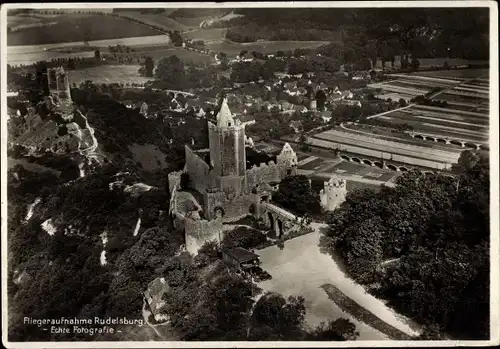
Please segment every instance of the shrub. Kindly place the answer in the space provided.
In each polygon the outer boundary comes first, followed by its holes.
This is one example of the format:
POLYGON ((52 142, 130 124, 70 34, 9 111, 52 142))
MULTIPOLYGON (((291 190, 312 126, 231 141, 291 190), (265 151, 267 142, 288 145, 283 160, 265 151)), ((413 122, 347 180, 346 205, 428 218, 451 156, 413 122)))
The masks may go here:
POLYGON ((259 231, 248 227, 240 226, 225 235, 222 242, 223 247, 240 247, 248 249, 253 248, 260 245, 267 241, 266 236, 259 231))

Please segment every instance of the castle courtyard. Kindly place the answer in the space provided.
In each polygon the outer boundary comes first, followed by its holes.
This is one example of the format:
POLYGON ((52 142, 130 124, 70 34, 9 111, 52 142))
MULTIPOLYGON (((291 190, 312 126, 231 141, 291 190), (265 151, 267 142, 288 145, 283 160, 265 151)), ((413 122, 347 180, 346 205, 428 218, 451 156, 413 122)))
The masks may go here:
POLYGON ((405 320, 382 302, 366 292, 363 288, 347 276, 329 255, 321 253, 319 246, 320 230, 325 228, 326 224, 312 223, 315 232, 286 241, 284 249, 280 250, 276 245, 255 252, 260 256, 262 268, 271 274, 272 279, 259 283, 264 292, 269 291, 281 293, 286 297, 302 295, 305 299, 306 311, 306 321, 308 325, 312 326, 342 317, 348 318, 356 324, 356 328, 360 333, 359 340, 382 340, 389 339, 389 337, 368 325, 357 320, 349 314, 345 312, 331 300, 321 286, 325 284, 334 285, 346 295, 366 310, 374 314, 388 324, 410 335, 415 333, 407 324, 405 320))

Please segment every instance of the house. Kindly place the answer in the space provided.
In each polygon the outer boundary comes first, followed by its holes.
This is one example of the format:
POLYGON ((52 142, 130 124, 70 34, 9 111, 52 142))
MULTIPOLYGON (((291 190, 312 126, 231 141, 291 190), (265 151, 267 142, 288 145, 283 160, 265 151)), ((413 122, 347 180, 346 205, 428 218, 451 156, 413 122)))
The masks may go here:
POLYGON ((341 103, 341 104, 351 106, 361 107, 362 105, 360 101, 356 100, 343 100, 341 103))
POLYGON ((331 111, 323 111, 319 113, 319 117, 320 115, 321 117, 325 123, 328 123, 331 119, 332 118, 331 113, 332 115, 331 111))
POLYGON ((166 303, 163 299, 164 294, 169 292, 170 288, 165 279, 159 277, 154 280, 148 284, 148 288, 144 293, 145 298, 154 317, 155 321, 164 321, 169 319, 169 315, 162 313, 162 309, 166 303))
POLYGON ((303 128, 302 123, 300 120, 293 120, 289 122, 289 127, 293 129, 295 133, 299 133, 301 132, 303 128))
POLYGON ((293 111, 297 111, 301 113, 305 113, 308 112, 308 108, 302 105, 295 105, 292 107, 293 111))
POLYGON ((342 99, 352 99, 354 95, 353 94, 351 91, 347 90, 346 91, 342 91, 342 99))
POLYGON ((248 126, 256 123, 255 118, 252 114, 247 113, 246 110, 245 110, 243 114, 235 114, 236 118, 242 123, 240 124, 248 126))
POLYGON ((292 104, 287 101, 280 101, 280 109, 284 112, 289 111, 287 110, 292 110, 293 106, 293 104, 292 104))
POLYGON ((247 270, 260 264, 259 256, 256 254, 246 250, 240 247, 233 248, 226 248, 222 249, 222 257, 223 261, 241 270, 247 270))
POLYGON ((140 114, 144 116, 147 116, 148 112, 148 106, 144 101, 140 106, 140 114))

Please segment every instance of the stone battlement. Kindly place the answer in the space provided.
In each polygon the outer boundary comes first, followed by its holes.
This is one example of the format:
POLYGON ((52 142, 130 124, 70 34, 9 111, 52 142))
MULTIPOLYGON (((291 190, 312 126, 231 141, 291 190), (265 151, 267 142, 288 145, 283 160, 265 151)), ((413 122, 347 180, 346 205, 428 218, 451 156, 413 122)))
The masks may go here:
POLYGON ((223 228, 222 219, 207 220, 203 219, 193 219, 189 217, 185 217, 184 222, 186 245, 186 250, 190 253, 196 255, 198 251, 205 243, 213 240, 218 241, 223 238, 223 228))

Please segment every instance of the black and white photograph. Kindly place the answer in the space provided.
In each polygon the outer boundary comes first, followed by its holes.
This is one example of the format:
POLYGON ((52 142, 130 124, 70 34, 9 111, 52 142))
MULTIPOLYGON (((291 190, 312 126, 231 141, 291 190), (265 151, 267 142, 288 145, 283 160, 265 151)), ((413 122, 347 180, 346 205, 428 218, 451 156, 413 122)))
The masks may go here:
POLYGON ((498 138, 498 12, 496 1, 380 1, 328 2, 116 3, 35 3, 3 4, 1 10, 1 142, 2 344, 7 348, 288 347, 337 347, 499 345, 499 319, 498 138))

